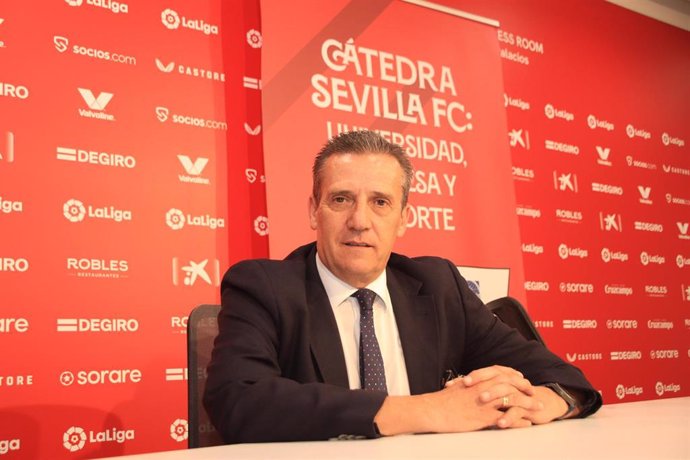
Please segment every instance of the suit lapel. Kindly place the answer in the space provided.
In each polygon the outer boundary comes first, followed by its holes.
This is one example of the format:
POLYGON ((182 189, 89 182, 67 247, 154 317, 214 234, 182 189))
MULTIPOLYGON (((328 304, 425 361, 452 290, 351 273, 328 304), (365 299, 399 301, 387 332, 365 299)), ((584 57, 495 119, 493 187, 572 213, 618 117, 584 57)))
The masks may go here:
POLYGON ((311 342, 311 349, 314 360, 314 364, 323 379, 324 383, 334 384, 342 387, 349 388, 349 383, 342 346, 336 322, 328 297, 318 274, 315 261, 315 248, 307 254, 306 267, 307 304, 309 312, 309 322, 311 342))
POLYGON ((402 346, 406 365, 411 394, 418 394, 440 390, 441 371, 439 367, 439 340, 436 310, 432 295, 419 295, 421 285, 420 281, 389 267, 387 271, 387 282, 402 346))

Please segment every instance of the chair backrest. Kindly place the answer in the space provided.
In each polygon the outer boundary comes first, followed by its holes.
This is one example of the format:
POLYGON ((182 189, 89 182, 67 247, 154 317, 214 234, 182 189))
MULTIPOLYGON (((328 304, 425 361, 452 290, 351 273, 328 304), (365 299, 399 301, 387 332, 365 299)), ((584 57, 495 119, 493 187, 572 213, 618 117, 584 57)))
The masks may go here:
POLYGON ((535 327, 531 319, 526 311, 519 301, 511 297, 504 297, 493 300, 485 305, 501 320, 508 325, 516 329, 528 340, 535 340, 545 345, 544 341, 535 327))
POLYGON ((207 365, 210 360, 214 340, 218 333, 217 317, 221 307, 217 305, 201 305, 194 308, 189 316, 187 326, 187 353, 188 375, 188 448, 204 447, 223 444, 219 435, 210 422, 202 403, 204 389, 207 376, 206 369, 207 365))

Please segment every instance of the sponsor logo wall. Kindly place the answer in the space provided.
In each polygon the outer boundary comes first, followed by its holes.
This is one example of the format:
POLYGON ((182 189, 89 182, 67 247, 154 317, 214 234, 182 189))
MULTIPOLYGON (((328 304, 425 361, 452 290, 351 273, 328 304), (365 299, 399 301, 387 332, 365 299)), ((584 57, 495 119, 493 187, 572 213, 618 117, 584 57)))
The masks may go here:
POLYGON ((243 87, 241 74, 260 74, 261 37, 257 1, 234 2, 230 10, 217 0, 188 3, 162 1, 56 0, 42 4, 39 15, 29 2, 5 1, 0 19, 0 304, 0 347, 4 350, 0 371, 0 458, 92 458, 186 448, 188 436, 186 389, 186 329, 188 313, 195 305, 219 303, 219 280, 230 262, 246 257, 266 255, 266 237, 255 230, 255 219, 266 215, 263 193, 265 181, 261 160, 260 92, 243 87), (244 171, 251 168, 257 181, 249 183, 244 171))
MULTIPOLYGON (((311 110, 321 113, 318 124, 293 116, 280 129, 308 131, 307 174, 313 148, 340 130, 369 125, 406 146, 419 170, 411 199, 417 205, 406 241, 433 241, 434 246, 401 246, 406 253, 433 253, 452 258, 458 265, 511 268, 510 293, 525 302, 548 346, 565 359, 586 371, 608 403, 688 395, 687 363, 690 358, 690 202, 687 111, 688 86, 676 76, 688 72, 687 34, 604 2, 585 5, 571 0, 553 6, 448 0, 440 3, 500 20, 502 26, 492 30, 503 72, 503 89, 472 96, 465 84, 465 68, 447 57, 452 43, 422 35, 413 51, 402 51, 358 27, 386 10, 386 1, 366 9, 334 11, 345 31, 319 42, 315 59, 349 44, 396 55, 401 66, 410 60, 429 62, 437 71, 435 102, 418 86, 362 75, 321 60, 319 68, 290 68, 287 55, 260 63, 265 43, 257 0, 239 0, 229 9, 220 2, 54 0, 36 15, 29 2, 7 1, 0 16, 0 242, 0 344, 5 352, 0 369, 0 456, 10 458, 90 458, 185 448, 188 436, 186 397, 186 326, 188 313, 194 305, 219 302, 218 288, 225 268, 235 260, 269 255, 269 229, 273 256, 312 237, 280 225, 280 212, 304 217, 305 192, 282 210, 266 207, 266 185, 276 193, 299 181, 267 152, 268 175, 264 167, 263 134, 279 125, 275 113, 262 116, 262 101, 278 88, 274 80, 282 66, 302 79, 311 110), (342 88, 362 90, 421 95, 420 105, 403 97, 408 111, 384 110, 381 101, 358 114, 351 101, 336 100, 342 88), (488 203, 499 203, 520 231, 520 239, 493 253, 474 243, 486 228, 497 225, 488 203), (487 148, 486 125, 506 116, 504 138, 487 148), (492 160, 500 170, 471 190, 466 187, 492 160), (627 30, 645 30, 645 42, 629 42, 627 30), (587 20, 594 13, 608 30, 593 30, 587 20), (485 115, 492 99, 506 115, 485 115), (438 79, 446 65, 451 79, 438 79)), ((483 71, 497 56, 470 49, 467 62, 483 71)), ((298 151, 295 135, 283 139, 284 151, 298 151)), ((264 17, 276 16, 277 4, 266 2, 264 17)), ((472 278, 474 288, 486 296, 487 286, 472 278)), ((308 8, 299 20, 314 27, 308 8)))
POLYGON ((607 28, 590 28, 587 36, 579 32, 587 27, 582 4, 570 1, 532 10, 523 3, 446 1, 441 2, 501 21, 497 34, 503 61, 506 110, 525 271, 528 309, 547 344, 559 355, 584 370, 609 403, 687 395, 690 382, 687 375, 689 298, 688 195, 690 191, 687 112, 690 95, 688 86, 677 81, 671 62, 690 72, 686 32, 602 2, 588 5, 607 28), (644 43, 629 40, 628 31, 635 27, 644 28, 648 34, 644 43), (658 66, 659 47, 667 51, 661 59, 670 67, 658 66))

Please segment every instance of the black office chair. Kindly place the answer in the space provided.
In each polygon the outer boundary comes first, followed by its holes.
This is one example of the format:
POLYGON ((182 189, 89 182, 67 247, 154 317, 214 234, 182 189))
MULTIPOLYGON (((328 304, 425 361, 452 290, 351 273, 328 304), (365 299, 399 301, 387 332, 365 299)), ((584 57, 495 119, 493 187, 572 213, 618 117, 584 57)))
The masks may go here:
POLYGON ((504 297, 493 300, 485 305, 501 320, 508 325, 516 329, 528 340, 535 340, 545 345, 544 341, 535 327, 531 319, 526 311, 519 301, 511 297, 504 297))
POLYGON ((218 333, 217 317, 221 307, 217 305, 201 305, 194 308, 189 316, 187 326, 188 395, 188 447, 192 448, 219 445, 224 443, 210 421, 202 403, 202 399, 207 375, 205 370, 210 359, 214 340, 218 333))

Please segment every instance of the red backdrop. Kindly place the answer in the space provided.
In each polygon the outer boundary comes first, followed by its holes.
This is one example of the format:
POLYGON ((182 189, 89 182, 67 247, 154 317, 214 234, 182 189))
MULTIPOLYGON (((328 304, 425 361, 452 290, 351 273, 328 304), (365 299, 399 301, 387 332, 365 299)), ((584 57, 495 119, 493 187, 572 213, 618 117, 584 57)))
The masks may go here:
POLYGON ((441 193, 413 193, 415 205, 451 209, 454 228, 411 228, 397 249, 409 253, 431 253, 451 257, 459 264, 511 268, 511 294, 523 299, 551 349, 585 370, 607 403, 687 395, 690 321, 690 200, 688 146, 690 40, 688 33, 600 1, 522 2, 444 0, 448 5, 501 21, 498 29, 399 2, 330 2, 317 8, 305 3, 266 2, 263 6, 265 38, 258 1, 127 1, 61 0, 39 5, 9 0, 0 13, 0 369, 0 454, 9 458, 84 458, 186 447, 185 323, 193 305, 218 302, 218 278, 234 260, 269 255, 277 257, 313 237, 307 229, 308 162, 328 134, 327 121, 461 143, 468 166, 413 157, 418 170, 439 173, 441 193), (471 132, 414 123, 314 106, 311 101, 314 74, 353 83, 359 92, 367 84, 426 98, 434 96, 461 103, 473 115, 471 132), (319 51, 328 37, 360 46, 450 69, 457 92, 427 90, 326 67, 319 51), (480 240, 489 220, 507 226, 507 237, 493 253, 480 240), (270 24, 302 12, 280 30, 270 24), (455 176, 453 194, 442 174, 455 176), (479 182, 492 167, 494 176, 479 182))

